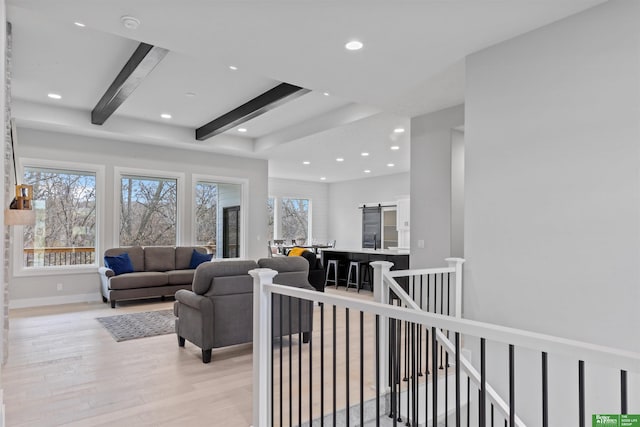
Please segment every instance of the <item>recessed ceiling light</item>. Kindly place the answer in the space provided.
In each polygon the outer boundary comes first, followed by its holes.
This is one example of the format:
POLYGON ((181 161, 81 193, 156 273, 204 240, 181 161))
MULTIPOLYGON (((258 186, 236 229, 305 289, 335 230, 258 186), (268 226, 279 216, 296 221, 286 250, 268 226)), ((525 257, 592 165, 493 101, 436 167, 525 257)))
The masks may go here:
POLYGON ((245 128, 238 128, 237 131, 243 133, 247 132, 247 129, 245 128))
POLYGON ((140 24, 140 20, 138 18, 131 16, 124 16, 120 17, 123 27, 129 30, 133 30, 137 29, 140 24))
POLYGON ((166 119, 171 119, 172 117, 172 115, 167 113, 163 113, 159 116, 161 116, 161 118, 166 119))
POLYGON ((405 129, 403 128, 395 128, 394 131, 394 133, 404 133, 405 131, 405 129))
POLYGON ((369 153, 367 152, 362 152, 361 155, 362 156, 364 157, 369 156, 369 153))
POLYGON ((390 149, 393 150, 399 150, 400 148, 399 146, 395 145, 396 146, 391 146, 390 149))
POLYGON ((229 69, 230 69, 234 71, 238 70, 237 66, 231 65, 230 64, 229 69))
POLYGON ((340 157, 335 159, 337 160, 335 161, 339 162, 343 162, 344 160, 345 159, 340 157))
POLYGON ((186 91, 185 96, 190 97, 194 97, 197 95, 193 92, 187 92, 186 91))
POLYGON ((63 97, 59 94, 55 93, 49 93, 47 96, 52 99, 54 99, 58 100, 62 98, 63 97))
POLYGON ((396 165, 392 163, 388 163, 387 166, 389 167, 393 167, 396 165))
POLYGON ((326 180, 326 177, 322 176, 324 177, 320 177, 320 180, 324 180, 322 181, 326 180))
POLYGON ((325 96, 329 96, 331 95, 327 92, 324 92, 323 95, 325 96))
POLYGON ((372 171, 367 169, 363 171, 365 172, 364 173, 368 174, 369 173, 372 171))
POLYGON ((363 47, 363 43, 357 40, 352 40, 345 44, 345 48, 352 51, 359 50, 363 47))
POLYGON ((310 161, 303 161, 303 164, 306 165, 310 165, 310 161))
POLYGON ((86 26, 84 23, 78 22, 74 22, 74 26, 75 25, 79 27, 83 27, 82 28, 86 26))

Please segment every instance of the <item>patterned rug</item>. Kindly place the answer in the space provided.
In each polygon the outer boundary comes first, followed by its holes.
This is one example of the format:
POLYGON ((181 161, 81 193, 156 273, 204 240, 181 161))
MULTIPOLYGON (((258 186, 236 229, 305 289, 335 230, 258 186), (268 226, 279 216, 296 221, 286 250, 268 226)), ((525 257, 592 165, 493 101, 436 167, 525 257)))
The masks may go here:
POLYGON ((117 342, 140 338, 149 337, 173 333, 175 332, 173 309, 162 310, 111 316, 96 318, 111 334, 117 342))

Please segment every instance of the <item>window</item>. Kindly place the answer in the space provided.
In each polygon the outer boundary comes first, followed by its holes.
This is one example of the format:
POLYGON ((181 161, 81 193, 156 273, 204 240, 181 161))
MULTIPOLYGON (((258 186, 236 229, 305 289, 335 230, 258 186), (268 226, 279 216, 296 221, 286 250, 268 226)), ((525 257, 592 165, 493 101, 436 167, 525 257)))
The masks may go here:
POLYGON ((268 198, 267 202, 268 224, 268 235, 267 233, 268 240, 273 241, 275 237, 274 230, 274 205, 275 201, 274 198, 268 198))
POLYGON ((196 236, 196 244, 215 247, 217 238, 217 216, 218 194, 218 185, 213 183, 197 182, 195 188, 195 214, 196 236))
POLYGON ((309 200, 305 199, 281 198, 280 221, 280 234, 283 239, 300 241, 308 239, 309 229, 309 200))
POLYGON ((239 257, 241 248, 240 243, 241 238, 240 219, 241 212, 240 207, 242 203, 242 184, 210 181, 204 178, 200 179, 195 178, 194 193, 194 226, 195 244, 205 246, 209 252, 214 254, 215 258, 226 257, 239 257), (234 216, 224 215, 230 208, 237 208, 234 216), (233 221, 228 221, 233 218, 233 221))
POLYGON ((36 223, 32 226, 25 226, 23 240, 23 266, 28 268, 79 265, 90 265, 95 263, 96 251, 96 172, 89 172, 30 167, 24 167, 24 183, 33 185, 33 205, 36 215, 36 223))
POLYGON ((144 246, 159 245, 175 245, 177 241, 177 180, 175 179, 121 175, 121 196, 120 205, 121 209, 119 241, 121 246, 127 246, 140 245, 144 246))

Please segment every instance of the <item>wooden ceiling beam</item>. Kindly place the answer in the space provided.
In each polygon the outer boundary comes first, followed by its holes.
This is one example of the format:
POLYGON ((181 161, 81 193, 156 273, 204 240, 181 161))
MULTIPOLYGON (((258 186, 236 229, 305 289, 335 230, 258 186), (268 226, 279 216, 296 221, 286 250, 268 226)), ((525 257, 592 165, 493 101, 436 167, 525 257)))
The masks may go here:
POLYGON ((169 50, 144 43, 140 43, 132 55, 94 108, 91 113, 91 124, 102 125, 131 94, 139 85, 142 81, 158 64, 167 54, 169 50))
POLYGON ((197 129, 195 133, 196 140, 202 141, 239 125, 281 105, 307 93, 311 90, 286 83, 282 83, 267 91, 236 108, 222 115, 197 129))

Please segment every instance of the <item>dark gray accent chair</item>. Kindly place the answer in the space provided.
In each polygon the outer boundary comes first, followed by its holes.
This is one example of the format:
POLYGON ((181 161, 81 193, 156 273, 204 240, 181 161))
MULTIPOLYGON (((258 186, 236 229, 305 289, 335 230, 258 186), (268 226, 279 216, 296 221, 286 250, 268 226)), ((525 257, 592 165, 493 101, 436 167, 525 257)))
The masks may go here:
MULTIPOLYGON (((308 270, 308 262, 300 257, 262 259, 258 261, 236 260, 215 261, 198 266, 194 276, 192 290, 180 290, 175 294, 174 313, 176 317, 175 326, 179 346, 183 347, 186 340, 201 348, 203 363, 209 363, 211 359, 212 349, 250 342, 253 340, 253 278, 247 273, 254 268, 272 268, 280 273, 274 277, 274 283, 314 290, 307 280, 308 270)), ((292 300, 291 308, 292 314, 291 333, 305 332, 305 341, 312 329, 313 304, 309 302, 301 302, 302 325, 298 321, 298 301, 292 300)), ((274 336, 280 335, 279 312, 279 298, 274 299, 274 336)), ((282 334, 289 334, 288 319, 289 307, 288 302, 283 304, 284 322, 282 334)))

